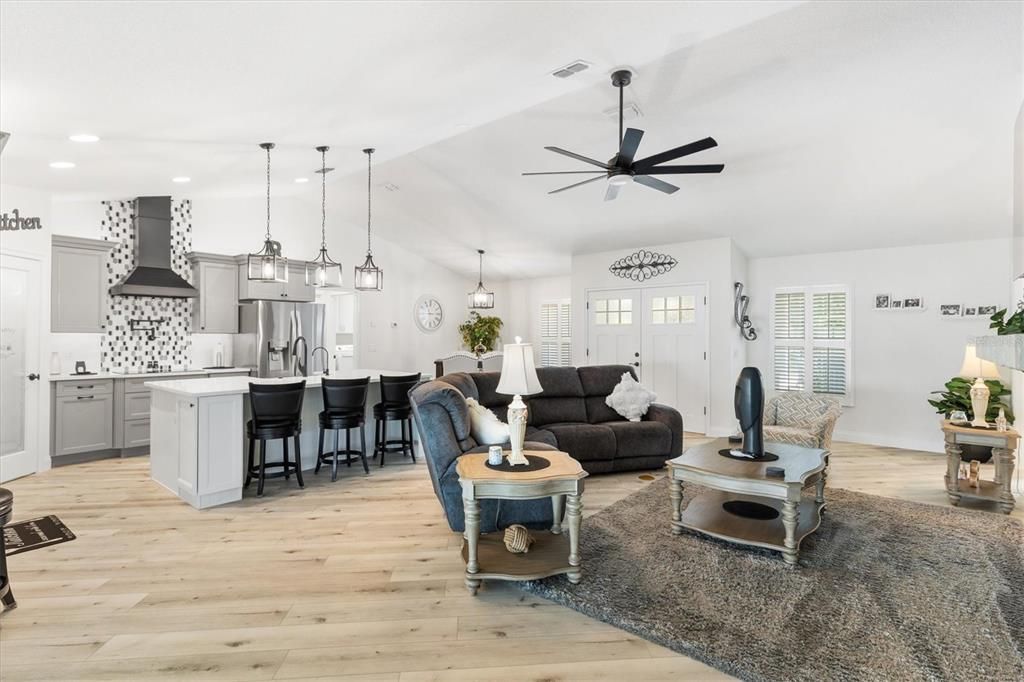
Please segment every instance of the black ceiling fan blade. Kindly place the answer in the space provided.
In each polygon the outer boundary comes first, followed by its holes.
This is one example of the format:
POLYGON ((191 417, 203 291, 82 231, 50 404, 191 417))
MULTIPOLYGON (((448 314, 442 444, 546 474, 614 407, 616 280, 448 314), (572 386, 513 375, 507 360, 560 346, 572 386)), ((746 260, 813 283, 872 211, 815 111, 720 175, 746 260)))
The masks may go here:
POLYGON ((635 183, 639 183, 668 194, 671 194, 678 191, 679 187, 650 176, 642 175, 637 175, 633 178, 635 183))
POLYGON ((586 180, 548 192, 548 194, 553 194, 565 191, 585 184, 604 179, 603 177, 600 176, 592 178, 586 180))
POLYGON ((638 174, 647 175, 676 174, 715 173, 720 173, 724 168, 724 164, 709 164, 705 165, 688 165, 666 166, 658 166, 647 169, 643 171, 637 171, 638 174))
POLYGON ((717 143, 712 137, 708 137, 637 161, 633 165, 633 169, 637 171, 645 170, 655 165, 669 161, 688 155, 718 146, 717 143))
POLYGON ((611 168, 609 165, 603 162, 596 160, 553 146, 546 146, 545 149, 556 153, 558 153, 569 157, 607 170, 611 168))
POLYGON ((622 186, 609 183, 605 194, 604 201, 610 201, 616 199, 622 186))
POLYGON ((606 171, 600 170, 586 170, 582 171, 564 171, 542 172, 525 172, 520 175, 527 176, 550 175, 575 174, 591 174, 606 173, 606 171))
POLYGON ((624 167, 628 167, 632 163, 644 133, 641 129, 627 128, 622 139, 616 165, 624 167))

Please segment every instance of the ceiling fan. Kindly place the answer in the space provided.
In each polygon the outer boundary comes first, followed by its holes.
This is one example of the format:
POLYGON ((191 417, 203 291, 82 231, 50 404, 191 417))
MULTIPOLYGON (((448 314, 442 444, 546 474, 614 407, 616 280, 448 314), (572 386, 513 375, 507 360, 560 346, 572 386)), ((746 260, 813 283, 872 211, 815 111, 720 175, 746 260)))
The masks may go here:
POLYGON ((662 175, 700 173, 720 173, 724 168, 724 164, 686 165, 659 165, 667 162, 717 146, 717 141, 709 137, 638 160, 634 159, 644 132, 634 128, 627 128, 623 135, 623 90, 631 83, 632 73, 627 70, 618 70, 611 75, 612 85, 619 89, 619 149, 617 155, 610 159, 607 163, 577 154, 558 147, 548 145, 545 149, 597 167, 602 170, 535 172, 522 173, 523 176, 544 175, 593 174, 597 176, 548 192, 554 194, 603 179, 607 179, 606 201, 615 199, 621 187, 632 181, 668 194, 675 192, 680 188, 653 176, 662 175))

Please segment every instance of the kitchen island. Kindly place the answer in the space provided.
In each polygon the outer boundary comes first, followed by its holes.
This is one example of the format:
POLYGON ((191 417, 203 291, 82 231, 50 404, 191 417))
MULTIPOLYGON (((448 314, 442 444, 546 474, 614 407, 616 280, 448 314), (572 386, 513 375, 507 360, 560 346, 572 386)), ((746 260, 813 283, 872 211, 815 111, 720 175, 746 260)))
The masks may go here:
MULTIPOLYGON (((150 467, 152 479, 197 509, 202 509, 237 501, 242 498, 247 454, 246 423, 252 417, 247 396, 250 382, 276 384, 306 380, 306 392, 303 402, 301 444, 303 470, 311 469, 316 465, 318 440, 318 414, 322 409, 321 376, 264 379, 243 377, 218 377, 156 381, 145 384, 152 390, 150 467)), ((369 369, 351 369, 327 377, 346 379, 370 377, 367 411, 380 399, 379 376, 409 375, 415 372, 369 369)), ((368 414, 366 421, 367 456, 372 457, 373 427, 372 414, 368 414)), ((282 457, 281 441, 268 442, 268 460, 278 460, 282 457)))

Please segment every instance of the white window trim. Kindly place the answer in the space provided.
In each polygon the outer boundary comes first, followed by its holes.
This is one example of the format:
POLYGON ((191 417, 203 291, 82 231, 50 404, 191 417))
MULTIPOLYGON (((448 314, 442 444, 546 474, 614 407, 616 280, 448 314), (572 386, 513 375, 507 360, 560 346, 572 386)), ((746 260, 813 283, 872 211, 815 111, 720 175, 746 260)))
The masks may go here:
MULTIPOLYGON (((769 379, 768 384, 772 393, 784 393, 775 389, 775 368, 774 357, 776 347, 801 347, 805 349, 805 370, 804 383, 806 392, 833 398, 839 401, 842 406, 853 407, 855 403, 854 359, 853 332, 855 323, 853 312, 853 286, 841 284, 793 287, 779 287, 774 290, 771 301, 770 318, 770 328, 769 379), (813 336, 813 295, 817 293, 836 293, 841 292, 846 294, 846 326, 847 334, 845 346, 847 350, 846 361, 847 390, 844 395, 813 392, 813 347, 815 343, 813 336), (803 340, 775 339, 775 299, 777 294, 803 293, 805 297, 805 333, 803 340)), ((834 340, 818 339, 818 345, 824 347, 843 347, 834 340)))
POLYGON ((561 298, 557 299, 546 299, 541 301, 537 309, 539 338, 540 342, 537 349, 538 366, 548 366, 543 364, 543 346, 544 342, 564 344, 568 344, 568 364, 555 366, 572 366, 574 348, 572 344, 573 315, 571 298, 561 298), (569 306, 569 313, 564 326, 568 332, 568 336, 559 335, 552 337, 543 335, 543 308, 548 305, 555 305, 559 307, 559 315, 561 315, 561 306, 569 306))

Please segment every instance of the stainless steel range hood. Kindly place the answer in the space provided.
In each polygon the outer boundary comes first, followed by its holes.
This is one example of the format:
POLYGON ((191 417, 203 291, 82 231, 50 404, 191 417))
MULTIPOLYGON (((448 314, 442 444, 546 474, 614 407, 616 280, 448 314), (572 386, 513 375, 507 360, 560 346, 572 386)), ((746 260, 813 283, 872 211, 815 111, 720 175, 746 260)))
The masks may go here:
POLYGON ((136 296, 190 298, 198 296, 197 290, 171 269, 171 197, 159 197, 138 197, 135 201, 133 223, 135 240, 134 245, 135 267, 122 281, 110 289, 111 296, 136 296))

